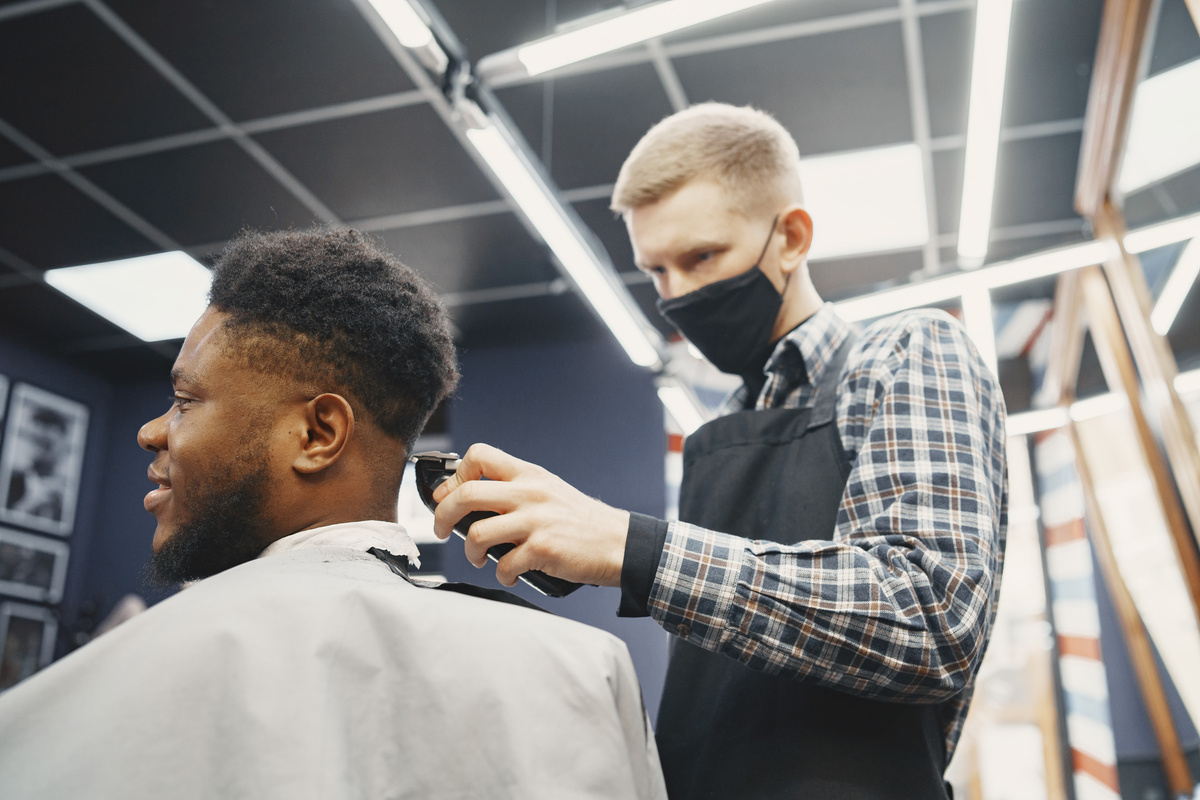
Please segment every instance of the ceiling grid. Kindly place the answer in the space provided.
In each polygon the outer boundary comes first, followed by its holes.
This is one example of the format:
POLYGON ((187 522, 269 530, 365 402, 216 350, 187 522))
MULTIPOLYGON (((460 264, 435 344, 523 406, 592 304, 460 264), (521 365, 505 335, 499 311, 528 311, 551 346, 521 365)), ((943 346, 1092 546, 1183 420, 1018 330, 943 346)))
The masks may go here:
MULTIPOLYGON (((604 334, 538 240, 527 231, 459 134, 441 90, 409 54, 372 26, 364 0, 177 0, 169 12, 154 0, 0 0, 0 70, 12 78, 0 85, 0 287, 0 331, 56 353, 86 353, 100 371, 134 355, 128 337, 94 318, 55 327, 40 320, 69 313, 71 305, 37 280, 46 268, 179 247, 197 258, 210 257, 243 225, 271 228, 334 220, 374 233, 439 286, 468 347, 604 334), (100 80, 121 45, 164 84, 130 107, 126 74, 100 80), (20 41, 17 30, 38 30, 38 48, 20 41), (90 134, 96 109, 114 109, 90 134), (94 43, 95 32, 112 33, 120 43, 94 43), (397 77, 366 79, 383 64, 397 77)), ((673 109, 710 99, 756 104, 775 114, 801 140, 804 157, 915 142, 921 156, 930 242, 921 248, 813 262, 814 282, 831 299, 907 281, 913 273, 953 267, 970 48, 959 41, 974 11, 975 0, 776 0, 723 25, 711 23, 531 79, 497 81, 492 87, 530 145, 562 188, 560 194, 601 241, 644 312, 653 316, 653 289, 633 267, 624 226, 606 208, 619 165, 641 132, 673 109)), ((1060 187, 1072 185, 1083 119, 1076 84, 1086 84, 1101 0, 1016 0, 1014 109, 1001 133, 1001 178, 991 239, 1000 260, 1088 237, 1060 187)), ((424 0, 437 8, 476 64, 482 56, 545 34, 547 0, 509 0, 501 11, 485 0, 424 0)), ((1187 174, 1142 192, 1134 225, 1200 210, 1200 178, 1187 174)), ((559 21, 610 8, 613 0, 554 0, 559 21)), ((1169 64, 1200 56, 1200 42, 1171 31, 1169 64)), ((162 369, 161 355, 127 369, 162 369)))

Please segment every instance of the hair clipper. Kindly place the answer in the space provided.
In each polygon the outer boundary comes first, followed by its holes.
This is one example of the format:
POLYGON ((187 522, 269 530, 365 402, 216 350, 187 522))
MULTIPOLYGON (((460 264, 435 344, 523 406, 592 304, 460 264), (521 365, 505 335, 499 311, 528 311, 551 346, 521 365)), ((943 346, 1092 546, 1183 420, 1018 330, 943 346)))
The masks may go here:
MULTIPOLYGON (((455 472, 460 462, 460 457, 454 453, 431 451, 412 455, 410 459, 414 463, 417 489, 422 502, 432 512, 436 510, 438 504, 433 498, 433 491, 455 472)), ((519 575, 520 579, 544 595, 552 597, 563 597, 580 588, 581 584, 554 577, 539 571, 532 570, 519 575)), ((465 540, 469 528, 475 522, 498 514, 492 511, 475 511, 464 516, 452 529, 465 540)), ((496 561, 516 546, 509 542, 490 547, 486 553, 491 560, 496 561)))

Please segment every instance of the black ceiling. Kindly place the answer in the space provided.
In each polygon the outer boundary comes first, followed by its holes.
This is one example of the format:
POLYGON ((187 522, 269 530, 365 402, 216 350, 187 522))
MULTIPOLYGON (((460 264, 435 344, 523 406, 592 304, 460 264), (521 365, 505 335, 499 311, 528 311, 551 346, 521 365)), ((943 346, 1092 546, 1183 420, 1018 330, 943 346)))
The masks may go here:
MULTIPOLYGON (((40 283, 43 269, 179 248, 207 258, 242 227, 282 228, 329 220, 372 231, 437 285, 452 308, 461 344, 465 347, 606 335, 562 279, 545 248, 531 237, 351 0, 0 0, 0 334, 116 377, 164 371, 172 345, 146 346, 40 283)), ((607 194, 625 154, 648 127, 683 104, 711 99, 754 104, 771 111, 795 135, 804 156, 915 141, 929 156, 935 238, 928 248, 813 263, 814 280, 827 297, 836 298, 954 268, 974 14, 973 0, 777 0, 753 10, 578 65, 545 78, 493 85, 496 95, 586 224, 604 245, 640 304, 653 317, 653 292, 633 269, 623 227, 607 209, 607 194)), ((1102 1, 1098 0, 1016 0, 990 261, 1087 238, 1086 226, 1073 210, 1072 196, 1102 1)), ((545 34, 556 25, 621 4, 608 0, 432 0, 472 60, 545 34)), ((1191 170, 1127 199, 1132 226, 1200 210, 1200 170, 1191 170)), ((1163 0, 1148 70, 1151 75, 1199 56, 1200 41, 1182 0, 1163 0)))

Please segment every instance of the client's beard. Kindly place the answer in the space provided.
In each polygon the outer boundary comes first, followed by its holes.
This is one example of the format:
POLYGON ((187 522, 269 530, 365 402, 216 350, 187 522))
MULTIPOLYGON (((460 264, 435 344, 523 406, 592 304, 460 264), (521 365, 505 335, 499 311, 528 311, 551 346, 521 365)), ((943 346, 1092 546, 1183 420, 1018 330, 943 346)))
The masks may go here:
POLYGON ((145 570, 146 579, 152 584, 167 585, 205 578, 254 559, 267 545, 268 520, 265 509, 268 490, 268 473, 265 463, 265 448, 253 448, 240 455, 239 461, 260 464, 257 468, 235 479, 231 470, 211 476, 195 488, 188 519, 183 520, 163 545, 152 556, 145 570))

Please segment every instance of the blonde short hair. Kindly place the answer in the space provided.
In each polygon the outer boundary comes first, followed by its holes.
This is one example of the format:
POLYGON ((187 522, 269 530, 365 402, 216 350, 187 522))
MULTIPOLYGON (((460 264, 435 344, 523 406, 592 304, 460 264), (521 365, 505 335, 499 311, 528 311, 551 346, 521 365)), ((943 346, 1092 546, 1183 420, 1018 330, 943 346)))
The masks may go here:
POLYGON ((736 207, 756 210, 763 206, 802 201, 799 177, 799 152, 793 137, 770 115, 757 109, 710 102, 694 106, 665 118, 649 130, 631 152, 621 169, 611 199, 611 209, 622 214, 661 200, 692 180, 700 177, 714 180, 727 189, 736 207))

